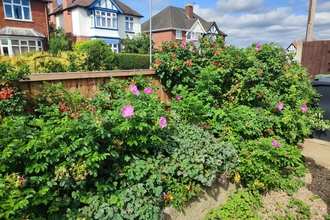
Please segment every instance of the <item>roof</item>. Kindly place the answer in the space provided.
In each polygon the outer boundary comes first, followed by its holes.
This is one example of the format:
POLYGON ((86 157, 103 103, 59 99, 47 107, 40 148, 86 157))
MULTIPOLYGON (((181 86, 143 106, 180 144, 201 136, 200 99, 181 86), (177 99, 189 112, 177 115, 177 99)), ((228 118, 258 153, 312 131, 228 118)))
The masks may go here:
MULTIPOLYGON (((298 42, 296 41, 292 42, 287 48, 288 49, 292 44, 296 49, 298 45, 298 42)), ((299 41, 301 41, 305 42, 306 40, 306 38, 304 38, 299 41)), ((316 41, 317 39, 316 38, 312 38, 312 41, 316 41)))
MULTIPOLYGON (((164 9, 152 17, 152 22, 151 20, 152 26, 151 28, 154 32, 155 30, 174 29, 178 29, 189 30, 192 26, 198 20, 200 21, 205 31, 208 31, 214 24, 217 28, 217 26, 215 22, 208 22, 194 13, 193 14, 193 18, 189 19, 185 12, 185 9, 172 6, 169 6, 164 9)), ((146 21, 141 25, 141 30, 144 31, 149 31, 150 25, 150 19, 146 21)), ((220 34, 225 36, 227 35, 218 29, 220 34)))
POLYGON ((36 37, 45 38, 45 36, 34 29, 33 28, 29 28, 11 27, 7 26, 5 27, 0 29, 0 36, 8 35, 11 36, 19 36, 32 37, 36 37))
MULTIPOLYGON (((59 5, 54 11, 50 13, 50 15, 59 13, 65 10, 70 9, 77 7, 88 7, 92 5, 96 0, 68 0, 72 2, 68 4, 67 8, 63 9, 63 4, 59 5)), ((143 15, 142 15, 131 8, 120 1, 118 0, 113 0, 120 8, 123 12, 123 14, 136 16, 137 17, 143 17, 143 15)))

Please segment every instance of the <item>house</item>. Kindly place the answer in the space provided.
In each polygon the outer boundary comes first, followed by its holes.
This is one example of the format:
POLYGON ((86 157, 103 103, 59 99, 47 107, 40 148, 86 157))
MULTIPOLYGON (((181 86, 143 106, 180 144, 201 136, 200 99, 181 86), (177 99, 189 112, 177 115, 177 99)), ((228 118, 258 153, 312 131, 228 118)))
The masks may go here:
MULTIPOLYGON (((286 49, 287 53, 294 53, 295 55, 293 59, 296 60, 297 60, 297 59, 296 55, 298 47, 298 42, 296 41, 292 42, 286 49)), ((305 42, 306 40, 306 38, 305 38, 299 41, 305 42)), ((318 39, 312 38, 312 41, 316 41, 318 39)))
POLYGON ((120 39, 124 39, 128 36, 131 37, 141 32, 141 23, 140 21, 143 16, 128 6, 117 0, 62 0, 62 4, 58 5, 57 0, 54 0, 52 4, 50 4, 50 22, 53 22, 57 28, 62 28, 66 31, 68 36, 72 39, 71 43, 78 41, 98 39, 103 39, 108 44, 109 44, 114 52, 120 52, 121 45, 120 44, 120 39))
POLYGON ((0 55, 9 55, 10 57, 14 55, 19 55, 25 52, 44 50, 46 49, 46 42, 49 37, 49 25, 47 11, 47 5, 52 0, 0 0, 0 55))
MULTIPOLYGON (((167 7, 155 15, 151 19, 151 23, 152 37, 155 44, 154 47, 156 48, 160 47, 163 42, 175 40, 180 42, 184 42, 192 40, 198 40, 199 37, 207 36, 211 37, 215 39, 217 36, 221 36, 226 37, 227 35, 220 30, 217 25, 214 21, 208 22, 203 19, 197 15, 193 11, 193 7, 191 4, 187 4, 184 9, 172 6, 167 7)), ((142 31, 150 31, 150 19, 143 23, 141 27, 142 31)))

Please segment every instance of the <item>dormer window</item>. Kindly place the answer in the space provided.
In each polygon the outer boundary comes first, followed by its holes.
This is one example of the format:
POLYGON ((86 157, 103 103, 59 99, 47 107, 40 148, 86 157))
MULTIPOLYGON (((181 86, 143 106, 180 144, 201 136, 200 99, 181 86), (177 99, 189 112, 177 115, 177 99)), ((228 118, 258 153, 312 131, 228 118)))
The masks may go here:
POLYGON ((31 13, 30 0, 3 0, 4 10, 6 20, 7 19, 24 20, 31 21, 31 13))
POLYGON ((117 14, 115 13, 106 12, 97 10, 95 10, 95 21, 96 27, 109 28, 117 28, 117 14))

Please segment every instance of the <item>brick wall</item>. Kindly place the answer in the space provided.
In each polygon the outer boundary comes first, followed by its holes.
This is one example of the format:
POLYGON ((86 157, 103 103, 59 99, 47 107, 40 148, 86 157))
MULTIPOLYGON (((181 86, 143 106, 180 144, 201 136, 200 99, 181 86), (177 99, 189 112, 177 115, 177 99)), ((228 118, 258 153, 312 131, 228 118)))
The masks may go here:
POLYGON ((33 28, 48 38, 49 34, 48 25, 48 18, 46 14, 46 5, 47 3, 42 1, 36 0, 30 0, 32 13, 32 22, 17 21, 11 20, 6 20, 5 17, 3 5, 2 1, 0 1, 0 28, 2 28, 6 26, 18 27, 27 28, 33 28))
POLYGON ((176 37, 176 31, 174 30, 168 30, 170 31, 157 32, 153 33, 153 40, 155 43, 154 48, 159 48, 162 44, 164 42, 169 41, 173 41, 175 40, 179 42, 185 42, 185 32, 182 32, 182 40, 177 40, 176 37))
POLYGON ((88 36, 74 36, 72 40, 74 41, 72 42, 83 41, 91 40, 92 39, 88 36))

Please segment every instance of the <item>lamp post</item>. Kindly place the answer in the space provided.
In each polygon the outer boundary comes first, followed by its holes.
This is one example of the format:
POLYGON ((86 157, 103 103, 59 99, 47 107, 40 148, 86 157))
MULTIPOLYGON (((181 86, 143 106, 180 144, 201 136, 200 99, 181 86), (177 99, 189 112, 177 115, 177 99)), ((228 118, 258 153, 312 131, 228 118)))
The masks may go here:
POLYGON ((149 37, 150 49, 149 47, 150 51, 150 69, 152 69, 152 0, 150 0, 150 23, 149 30, 150 28, 149 33, 149 37))

